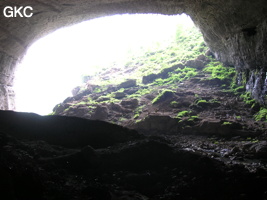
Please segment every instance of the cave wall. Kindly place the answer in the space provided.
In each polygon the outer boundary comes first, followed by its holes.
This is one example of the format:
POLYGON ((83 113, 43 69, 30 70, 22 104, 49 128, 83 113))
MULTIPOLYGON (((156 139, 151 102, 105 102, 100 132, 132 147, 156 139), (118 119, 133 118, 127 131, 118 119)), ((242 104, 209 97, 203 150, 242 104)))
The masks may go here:
POLYGON ((11 108, 11 109, 15 107, 14 96, 14 92, 12 88, 14 75, 15 65, 16 67, 17 60, 10 56, 2 52, 0 52, 0 109, 2 109, 6 110, 11 108))
POLYGON ((187 9, 188 13, 202 32, 205 40, 211 50, 217 59, 225 63, 225 64, 235 66, 238 73, 239 83, 246 81, 246 88, 259 103, 265 104, 265 90, 264 92, 267 67, 267 39, 266 35, 267 31, 267 6, 266 2, 260 0, 252 1, 245 0, 241 1, 222 1, 217 0, 213 1, 201 1, 187 9))
POLYGON ((256 0, 252 1, 244 0, 160 0, 148 0, 146 1, 134 0, 63 0, 59 1, 55 0, 10 0, 0 2, 0 11, 1 9, 0 21, 0 109, 14 109, 14 94, 12 87, 16 65, 23 56, 30 45, 39 38, 61 27, 74 24, 83 21, 103 16, 126 13, 143 13, 178 14, 185 13, 189 14, 202 33, 207 44, 218 59, 229 65, 235 66, 237 70, 247 82, 247 89, 252 92, 255 98, 262 102, 264 101, 262 97, 267 61, 266 55, 267 43, 265 36, 267 32, 267 6, 265 0, 256 0), (17 18, 6 18, 3 14, 3 10, 6 6, 32 6, 33 10, 33 16, 29 18, 15 17, 17 18))

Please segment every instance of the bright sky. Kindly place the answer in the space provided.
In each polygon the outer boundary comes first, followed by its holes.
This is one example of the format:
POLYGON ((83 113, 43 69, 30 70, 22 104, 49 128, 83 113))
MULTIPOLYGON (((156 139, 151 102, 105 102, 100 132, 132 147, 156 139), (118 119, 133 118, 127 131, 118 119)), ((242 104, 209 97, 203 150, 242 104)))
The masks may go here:
POLYGON ((177 16, 151 15, 115 15, 115 16, 100 18, 88 21, 69 27, 61 29, 37 41, 28 49, 27 53, 21 63, 17 68, 15 83, 16 103, 17 111, 30 112, 34 112, 43 115, 51 113, 54 106, 62 101, 71 95, 71 90, 76 86, 81 84, 81 78, 82 74, 88 74, 92 73, 101 67, 107 67, 112 62, 123 59, 129 51, 137 53, 140 46, 149 46, 153 48, 156 42, 168 41, 168 38, 174 36, 177 24, 183 22, 185 25, 192 24, 191 19, 185 15, 177 16))

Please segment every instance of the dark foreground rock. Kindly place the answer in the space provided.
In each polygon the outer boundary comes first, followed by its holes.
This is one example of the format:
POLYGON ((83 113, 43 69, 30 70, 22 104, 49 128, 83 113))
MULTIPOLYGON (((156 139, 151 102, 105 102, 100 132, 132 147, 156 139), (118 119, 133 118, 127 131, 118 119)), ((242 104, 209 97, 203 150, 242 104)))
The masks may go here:
MULTIPOLYGON (((31 114, 8 112, 1 112, 0 153, 0 198, 14 200, 71 200, 75 199, 84 200, 116 200, 120 199, 133 200, 146 200, 150 199, 157 200, 195 199, 199 200, 204 199, 234 200, 255 199, 263 200, 267 198, 267 174, 265 166, 267 160, 261 159, 262 165, 250 169, 240 162, 237 162, 242 152, 251 153, 263 158, 266 145, 263 141, 256 146, 254 141, 247 142, 241 146, 236 145, 228 152, 226 148, 227 141, 219 138, 191 138, 187 136, 140 136, 135 132, 121 127, 98 121, 83 120, 79 118, 40 116, 31 114), (83 142, 85 132, 89 135, 83 142), (68 138, 66 144, 64 141, 64 137, 68 138), (33 138, 33 134, 41 134, 33 138), (71 130, 76 134, 69 134, 71 130), (92 143, 94 137, 98 138, 92 143), (221 151, 222 158, 218 155, 221 151), (74 145, 70 143, 72 138, 74 145), (60 137, 55 137, 59 133, 60 137)), ((250 157, 250 166, 257 162, 250 157)), ((243 140, 237 138, 230 141, 243 140)))
POLYGON ((132 130, 113 124, 101 121, 95 120, 82 119, 75 117, 53 116, 40 116, 36 114, 30 113, 22 113, 10 111, 0 111, 0 131, 3 131, 19 139, 39 140, 43 140, 51 144, 60 145, 67 147, 82 147, 86 145, 90 145, 95 148, 107 147, 121 142, 125 142, 130 140, 141 136, 138 133, 132 130))

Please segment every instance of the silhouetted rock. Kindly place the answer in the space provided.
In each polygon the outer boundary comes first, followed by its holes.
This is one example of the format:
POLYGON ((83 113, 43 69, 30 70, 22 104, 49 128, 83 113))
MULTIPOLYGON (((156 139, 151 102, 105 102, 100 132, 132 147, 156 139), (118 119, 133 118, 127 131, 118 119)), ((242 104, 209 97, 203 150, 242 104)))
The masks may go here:
POLYGON ((13 136, 20 139, 39 140, 43 140, 49 143, 69 147, 80 147, 84 146, 89 145, 95 148, 107 147, 108 146, 127 141, 136 139, 140 137, 136 131, 130 130, 117 125, 106 122, 96 120, 92 120, 84 119, 76 117, 54 116, 40 116, 36 114, 30 113, 24 113, 9 111, 0 111, 0 130, 13 136))

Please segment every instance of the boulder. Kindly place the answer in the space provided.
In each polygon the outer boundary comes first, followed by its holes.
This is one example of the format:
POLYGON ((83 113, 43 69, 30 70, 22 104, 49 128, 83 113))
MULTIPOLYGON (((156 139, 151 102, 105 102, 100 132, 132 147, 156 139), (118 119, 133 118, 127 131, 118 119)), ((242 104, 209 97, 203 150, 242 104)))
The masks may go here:
POLYGON ((81 88, 79 87, 81 86, 78 86, 74 88, 73 87, 72 91, 71 91, 73 96, 76 96, 79 92, 81 88))
POLYGON ((58 104, 53 108, 53 112, 56 114, 62 113, 65 109, 65 108, 64 104, 60 104, 62 103, 58 104))
POLYGON ((234 122, 226 122, 221 120, 213 119, 203 119, 195 128, 195 133, 200 134, 214 135, 218 135, 229 136, 241 134, 240 133, 239 129, 240 130, 242 129, 242 125, 240 123, 234 122))
POLYGON ((121 99, 125 97, 127 95, 123 92, 119 92, 115 93, 115 94, 114 98, 117 99, 121 99))
POLYGON ((137 107, 139 102, 138 101, 137 99, 126 99, 128 100, 123 100, 122 99, 121 104, 123 107, 133 109, 137 107))
POLYGON ((266 157, 267 155, 267 141, 260 141, 262 142, 258 142, 252 145, 251 144, 250 150, 255 153, 256 156, 261 157, 266 157))
POLYGON ((176 64, 178 65, 174 65, 170 67, 166 68, 165 68, 158 74, 159 78, 163 78, 164 79, 168 77, 170 72, 172 72, 179 68, 184 68, 185 66, 181 64, 176 64))
POLYGON ((117 90, 118 90, 117 86, 110 84, 112 85, 108 85, 107 88, 106 92, 107 91, 109 93, 111 93, 117 90))
POLYGON ((127 88, 129 89, 125 89, 124 92, 125 93, 129 95, 133 94, 138 91, 138 88, 127 88))
POLYGON ((96 120, 103 120, 107 119, 108 115, 108 108, 105 106, 98 105, 96 109, 95 108, 95 112, 91 117, 91 119, 96 120))
POLYGON ((120 84, 119 84, 118 88, 126 88, 135 87, 136 85, 136 80, 134 79, 129 79, 125 81, 120 84))
POLYGON ((168 99, 172 98, 174 96, 174 92, 173 91, 165 90, 166 91, 162 91, 161 94, 160 94, 151 102, 154 104, 155 104, 166 101, 168 99))
POLYGON ((63 102, 63 104, 74 101, 76 99, 73 97, 67 97, 63 102))
POLYGON ((160 77, 159 76, 158 74, 150 74, 146 76, 143 76, 142 81, 143 84, 147 84, 152 82, 156 79, 160 77))
POLYGON ((145 133, 165 133, 163 134, 172 133, 177 133, 178 121, 177 119, 172 118, 169 116, 150 115, 140 122, 137 123, 134 128, 141 131, 145 133))
POLYGON ((202 60, 195 59, 197 60, 190 60, 186 62, 185 66, 194 68, 199 69, 200 69, 204 68, 205 64, 202 60))
POLYGON ((118 112, 123 112, 123 109, 119 104, 111 103, 109 107, 111 110, 118 112))

